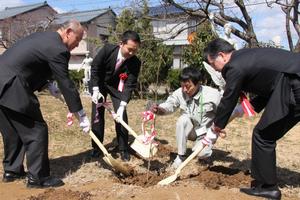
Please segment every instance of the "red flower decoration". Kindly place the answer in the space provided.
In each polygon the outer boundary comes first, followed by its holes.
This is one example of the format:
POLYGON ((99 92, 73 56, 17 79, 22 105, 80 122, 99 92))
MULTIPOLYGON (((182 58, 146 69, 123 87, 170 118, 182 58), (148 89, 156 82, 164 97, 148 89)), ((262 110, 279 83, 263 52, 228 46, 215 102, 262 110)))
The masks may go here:
POLYGON ((127 73, 121 73, 119 76, 120 79, 122 80, 126 80, 128 77, 127 73))

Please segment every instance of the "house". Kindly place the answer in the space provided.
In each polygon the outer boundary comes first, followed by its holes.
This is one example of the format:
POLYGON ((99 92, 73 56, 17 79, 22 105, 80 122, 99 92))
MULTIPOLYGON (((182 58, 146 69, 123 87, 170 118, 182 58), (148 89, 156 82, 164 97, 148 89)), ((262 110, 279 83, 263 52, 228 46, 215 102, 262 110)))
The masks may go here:
POLYGON ((34 32, 49 30, 56 30, 61 25, 71 19, 77 19, 85 27, 86 31, 85 39, 80 42, 79 46, 72 51, 70 60, 69 69, 77 69, 81 67, 81 64, 87 53, 89 53, 89 56, 94 57, 96 53, 98 46, 88 40, 97 38, 102 40, 102 42, 108 41, 109 31, 110 28, 114 29, 116 25, 116 15, 111 8, 105 9, 90 10, 86 11, 70 12, 58 14, 46 1, 39 3, 7 8, 0 12, 0 55, 4 52, 6 48, 18 40, 34 32))
POLYGON ((14 7, 6 7, 4 10, 0 11, 0 54, 5 51, 5 49, 18 40, 34 32, 40 31, 44 31, 48 26, 51 21, 57 13, 52 7, 48 5, 46 1, 45 2, 14 7))
POLYGON ((116 15, 114 11, 110 8, 106 9, 102 9, 82 11, 74 12, 69 12, 55 15, 55 19, 53 22, 53 27, 58 26, 66 22, 71 19, 76 19, 84 26, 86 30, 86 34, 83 39, 80 43, 79 46, 72 50, 69 65, 69 70, 76 70, 80 68, 82 64, 83 60, 86 56, 87 53, 89 53, 89 56, 94 57, 97 52, 98 46, 90 41, 96 38, 100 39, 102 42, 106 42, 108 38, 109 34, 109 30, 110 28, 114 29, 116 25, 116 15))
POLYGON ((187 45, 189 45, 188 37, 191 33, 195 31, 196 27, 192 27, 197 24, 197 20, 187 16, 183 11, 179 9, 172 5, 166 5, 161 5, 153 7, 149 7, 149 15, 152 19, 153 33, 156 38, 162 39, 164 44, 174 47, 173 56, 173 69, 183 68, 186 66, 182 60, 182 56, 183 48, 187 45))

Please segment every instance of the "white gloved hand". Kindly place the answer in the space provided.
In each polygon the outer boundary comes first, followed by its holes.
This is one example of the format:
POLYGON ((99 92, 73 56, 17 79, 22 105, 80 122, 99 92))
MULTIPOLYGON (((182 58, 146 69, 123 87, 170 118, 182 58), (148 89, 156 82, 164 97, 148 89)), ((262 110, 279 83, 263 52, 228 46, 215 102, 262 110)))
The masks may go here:
POLYGON ((204 145, 211 145, 215 143, 218 138, 218 134, 213 132, 211 128, 207 129, 207 132, 205 136, 201 141, 204 145))
POLYGON ((126 107, 127 103, 123 101, 122 102, 121 100, 120 105, 118 109, 116 115, 117 113, 117 117, 115 118, 117 122, 121 122, 118 120, 123 120, 123 114, 126 107))
POLYGON ((88 133, 90 129, 90 122, 83 109, 78 112, 77 113, 79 121, 79 123, 80 129, 81 127, 84 133, 88 133))
POLYGON ((244 111, 241 104, 238 104, 234 109, 232 113, 231 117, 242 117, 244 115, 244 111))
POLYGON ((56 98, 61 98, 61 93, 59 89, 57 88, 53 82, 49 82, 48 85, 48 89, 51 95, 55 97, 56 98))
POLYGON ((99 99, 103 98, 104 100, 104 96, 100 93, 99 88, 100 87, 93 87, 92 101, 96 104, 97 104, 99 99))
POLYGON ((198 158, 202 159, 210 157, 212 154, 212 149, 213 145, 211 144, 209 144, 204 146, 203 142, 200 140, 198 140, 195 145, 192 149, 192 151, 194 151, 198 148, 202 149, 201 151, 198 155, 197 154, 198 158))

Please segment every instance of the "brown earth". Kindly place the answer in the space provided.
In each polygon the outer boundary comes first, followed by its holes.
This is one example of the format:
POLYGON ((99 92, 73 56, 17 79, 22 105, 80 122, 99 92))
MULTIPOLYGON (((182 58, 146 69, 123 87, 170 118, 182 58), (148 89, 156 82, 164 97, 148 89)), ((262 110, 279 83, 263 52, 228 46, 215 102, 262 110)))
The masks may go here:
MULTIPOLYGON (((239 192, 239 188, 249 186, 251 179, 249 172, 251 143, 251 131, 259 117, 235 119, 226 129, 228 137, 224 139, 219 139, 215 146, 212 157, 206 161, 193 160, 183 169, 177 180, 167 186, 158 186, 158 182, 174 173, 170 166, 176 155, 175 123, 179 113, 167 116, 157 116, 156 121, 156 128, 158 135, 156 139, 159 144, 159 149, 156 155, 150 159, 144 159, 135 154, 132 149, 132 160, 126 165, 134 170, 134 175, 126 177, 113 169, 103 161, 102 156, 98 159, 90 159, 88 156, 90 152, 90 138, 79 131, 77 122, 71 127, 66 127, 66 119, 67 109, 57 100, 43 93, 40 97, 42 111, 49 126, 49 155, 52 174, 63 179, 66 184, 60 188, 44 189, 27 189, 23 181, 18 181, 11 183, 0 183, 0 192, 1 200, 20 199, 25 200, 84 200, 107 199, 203 199, 229 200, 234 199, 240 200, 261 199, 245 195, 239 192)), ((291 200, 300 199, 300 149, 299 145, 300 133, 299 123, 282 139, 278 142, 277 155, 279 185, 283 194, 283 199, 291 200)), ((129 124, 136 132, 140 131, 141 121, 140 113, 146 108, 147 100, 132 100, 128 106, 129 124)), ((107 114, 106 118, 105 139, 104 143, 109 152, 117 161, 121 162, 115 149, 116 144, 113 119, 107 114)), ((90 104, 88 97, 83 97, 85 107, 89 108, 90 104)), ((3 146, 1 142, 0 159, 3 158, 3 146)), ((188 145, 190 154, 193 143, 189 141, 188 145)), ((1 165, 0 172, 4 172, 1 165)))

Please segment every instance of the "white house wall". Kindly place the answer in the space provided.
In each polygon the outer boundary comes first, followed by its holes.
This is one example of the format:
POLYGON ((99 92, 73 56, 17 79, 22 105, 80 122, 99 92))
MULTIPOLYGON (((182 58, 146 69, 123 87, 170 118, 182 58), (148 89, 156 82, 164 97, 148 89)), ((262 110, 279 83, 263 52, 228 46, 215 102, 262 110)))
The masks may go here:
POLYGON ((188 27, 188 23, 186 22, 182 22, 166 20, 155 20, 153 21, 152 21, 154 36, 160 39, 164 40, 164 44, 169 45, 187 45, 188 43, 187 39, 188 35, 188 29, 185 29, 186 28, 188 27), (184 30, 180 34, 176 35, 178 31, 182 30, 183 28, 184 30))

